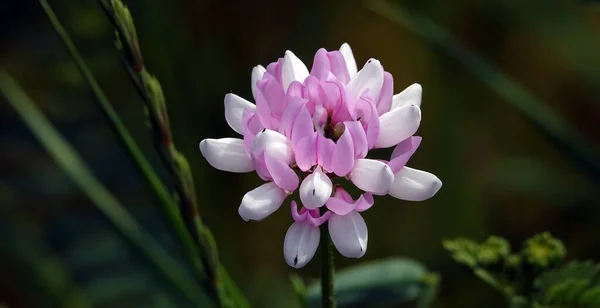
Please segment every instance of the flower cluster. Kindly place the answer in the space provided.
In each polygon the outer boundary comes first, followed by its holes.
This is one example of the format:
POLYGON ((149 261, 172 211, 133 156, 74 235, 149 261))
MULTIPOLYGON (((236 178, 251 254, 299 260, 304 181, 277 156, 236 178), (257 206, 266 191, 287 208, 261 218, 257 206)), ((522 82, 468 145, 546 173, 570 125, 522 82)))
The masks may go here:
POLYGON ((335 247, 344 256, 357 258, 363 256, 367 250, 368 234, 365 222, 360 213, 370 208, 374 203, 373 195, 389 195, 402 200, 421 201, 432 197, 442 185, 436 175, 404 166, 420 144, 422 138, 414 136, 421 121, 420 103, 422 90, 420 84, 413 84, 399 94, 393 95, 393 76, 385 71, 378 60, 370 59, 359 72, 353 54, 348 44, 343 44, 338 51, 317 50, 310 72, 302 61, 289 51, 281 58, 265 67, 258 65, 251 73, 252 92, 256 105, 232 93, 225 95, 225 116, 227 123, 244 138, 205 139, 199 144, 202 154, 212 166, 220 170, 239 173, 255 171, 266 183, 249 192, 242 199, 238 214, 245 220, 262 220, 279 208, 287 197, 298 190, 302 208, 298 210, 296 201, 291 201, 291 211, 294 222, 287 231, 284 243, 284 257, 289 265, 298 268, 305 266, 315 254, 320 238, 319 226, 328 220, 328 230, 335 247), (370 149, 395 147, 389 162, 366 158, 370 149), (333 184, 332 179, 346 178, 364 193, 355 200, 342 186, 333 184))

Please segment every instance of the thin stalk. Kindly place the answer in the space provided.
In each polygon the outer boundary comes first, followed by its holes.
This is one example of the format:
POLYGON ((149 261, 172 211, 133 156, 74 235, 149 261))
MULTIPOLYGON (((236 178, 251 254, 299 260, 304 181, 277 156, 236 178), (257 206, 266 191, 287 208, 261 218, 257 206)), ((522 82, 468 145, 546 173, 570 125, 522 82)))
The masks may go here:
POLYGON ((162 89, 158 80, 147 71, 143 62, 142 55, 133 20, 127 7, 117 0, 109 2, 105 0, 98 0, 116 30, 122 53, 122 63, 128 75, 147 107, 154 144, 155 148, 173 179, 180 204, 180 212, 190 233, 198 246, 206 275, 207 288, 213 293, 217 295, 216 299, 222 306, 231 304, 232 300, 237 307, 250 307, 246 300, 219 263, 217 249, 212 234, 203 222, 199 213, 194 181, 188 162, 184 155, 177 149, 172 136, 166 102, 162 89))
POLYGON ((62 40, 71 56, 93 93, 97 103, 114 133, 148 183, 159 200, 161 205, 161 208, 176 236, 182 243, 190 262, 201 279, 205 276, 203 266, 198 257, 198 251, 193 239, 187 231, 178 211, 177 210, 178 206, 172 198, 168 190, 164 185, 148 161, 143 155, 141 151, 102 91, 74 44, 49 5, 46 0, 40 0, 41 5, 45 11, 56 32, 62 40))
POLYGON ((328 233, 327 223, 325 223, 320 226, 320 242, 321 264, 321 272, 322 308, 331 308, 336 307, 334 291, 334 281, 335 261, 334 257, 333 246, 328 233))
POLYGON ((208 300, 204 294, 196 287, 196 283, 188 274, 186 270, 143 229, 120 203, 98 180, 73 147, 65 140, 14 80, 11 76, 0 69, 0 91, 53 159, 71 178, 97 207, 118 232, 152 264, 154 265, 154 269, 173 285, 191 303, 197 307, 206 307, 208 300))

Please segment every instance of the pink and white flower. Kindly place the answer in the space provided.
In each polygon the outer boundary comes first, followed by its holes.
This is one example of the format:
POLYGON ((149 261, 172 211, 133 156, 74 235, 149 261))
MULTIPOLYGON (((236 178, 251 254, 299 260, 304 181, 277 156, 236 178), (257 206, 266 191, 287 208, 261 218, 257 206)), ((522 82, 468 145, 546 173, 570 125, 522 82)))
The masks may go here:
POLYGON ((404 166, 421 143, 421 137, 413 136, 419 126, 421 118, 420 106, 422 89, 419 84, 413 84, 400 93, 393 96, 393 78, 376 59, 369 59, 359 72, 352 51, 347 43, 337 51, 317 50, 311 70, 289 50, 283 57, 265 67, 256 66, 251 73, 251 87, 256 105, 232 93, 225 95, 225 116, 227 124, 243 138, 204 139, 200 144, 202 154, 212 166, 220 170, 239 173, 255 171, 266 183, 249 192, 243 198, 238 212, 244 220, 262 220, 279 208, 286 198, 298 189, 303 208, 297 212, 296 202, 292 200, 292 215, 294 222, 287 232, 284 244, 284 256, 289 265, 298 268, 304 266, 313 256, 319 243, 320 225, 327 221, 330 236, 335 246, 343 256, 357 258, 365 255, 368 239, 367 226, 359 213, 368 209, 374 204, 373 195, 390 195, 401 200, 420 201, 433 197, 443 184, 435 175, 404 166), (332 179, 346 178, 364 193, 355 201, 342 187, 333 185, 332 179), (395 147, 390 161, 368 159, 367 154, 371 149, 395 147))

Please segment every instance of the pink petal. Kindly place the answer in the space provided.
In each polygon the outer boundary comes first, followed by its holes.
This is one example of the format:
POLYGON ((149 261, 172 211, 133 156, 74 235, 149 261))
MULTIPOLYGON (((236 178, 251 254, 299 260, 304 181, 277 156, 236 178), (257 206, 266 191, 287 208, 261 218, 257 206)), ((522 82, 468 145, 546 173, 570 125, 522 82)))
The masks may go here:
POLYGON ((279 128, 279 132, 291 139, 293 126, 297 116, 303 106, 308 100, 298 97, 287 95, 286 98, 287 101, 286 108, 282 115, 279 128))
POLYGON ((349 213, 355 209, 355 205, 353 203, 349 203, 344 200, 341 198, 336 197, 332 197, 327 201, 326 205, 329 210, 338 215, 345 215, 349 213))
POLYGON ((335 190, 334 197, 339 198, 351 204, 355 202, 354 201, 350 194, 342 187, 341 186, 337 186, 335 190))
POLYGON ((364 193, 366 194, 362 194, 356 202, 355 205, 356 211, 361 212, 365 211, 370 208, 374 204, 374 200, 372 194, 368 193, 364 193))
POLYGON ((327 138, 320 133, 317 133, 317 144, 316 148, 317 152, 317 159, 316 163, 324 168, 328 172, 333 172, 333 165, 332 163, 333 153, 336 146, 333 140, 327 138))
POLYGON ((301 170, 305 172, 309 171, 311 167, 317 163, 317 149, 315 148, 317 136, 317 132, 314 132, 308 136, 306 136, 297 143, 294 149, 296 163, 301 170))
POLYGON ((316 53, 314 58, 313 63, 310 74, 320 80, 325 80, 328 74, 331 70, 330 65, 330 61, 327 55, 327 51, 323 48, 320 48, 316 53))
POLYGON ((355 158, 362 158, 366 157, 368 150, 368 143, 366 134, 360 122, 352 121, 345 121, 344 124, 346 128, 351 134, 354 146, 354 154, 355 158))
POLYGON ((387 163, 390 167, 393 173, 400 171, 406 164, 410 158, 418 148, 421 142, 422 138, 417 136, 412 136, 407 139, 399 143, 395 148, 391 156, 391 161, 387 163))
POLYGON ((281 85, 277 80, 270 80, 265 83, 261 82, 258 83, 258 87, 260 91, 264 96, 269 106, 271 113, 276 115, 281 116, 285 108, 285 94, 281 85))
POLYGON ((330 70, 337 79, 344 84, 346 84, 350 81, 350 77, 349 73, 344 56, 340 51, 333 51, 326 53, 330 63, 330 70))
POLYGON ((265 156, 265 151, 263 150, 259 152, 257 151, 252 152, 251 156, 253 164, 257 173, 261 179, 266 181, 270 181, 273 179, 272 178, 268 169, 266 165, 265 156))
POLYGON ((263 127, 258 116, 255 112, 248 109, 244 109, 242 117, 243 136, 245 149, 248 155, 250 155, 252 145, 256 135, 263 129, 263 127))
POLYGON ((351 171, 354 164, 354 147, 351 135, 349 130, 345 130, 335 146, 332 157, 332 163, 333 171, 336 175, 341 176, 345 176, 351 171))
POLYGON ((263 126, 268 129, 272 129, 273 128, 271 112, 270 107, 262 91, 260 91, 261 84, 268 82, 269 81, 264 79, 258 82, 258 86, 259 90, 256 93, 256 111, 258 115, 263 126))
POLYGON ((265 153, 265 161, 267 169, 272 177, 274 182, 281 188, 291 192, 296 190, 299 184, 299 180, 297 175, 292 168, 285 163, 277 159, 270 153, 269 149, 268 147, 265 153))
POLYGON ((200 142, 199 147, 202 154, 206 159, 210 165, 217 169, 225 171, 240 173, 254 171, 254 166, 252 160, 246 152, 244 148, 244 143, 242 139, 234 138, 224 138, 220 139, 205 139, 200 142))
POLYGON ((305 210, 303 213, 299 213, 297 208, 297 204, 296 201, 292 200, 291 205, 291 213, 294 220, 295 221, 302 221, 306 219, 307 213, 305 210))
POLYGON ((393 91, 393 79, 392 75, 388 72, 384 72, 384 76, 383 83, 381 90, 377 99, 377 108, 378 114, 382 115, 390 110, 392 105, 393 91))
POLYGON ((311 225, 315 227, 318 227, 328 220, 332 214, 330 211, 327 211, 322 215, 319 214, 319 210, 313 210, 309 211, 309 215, 306 216, 306 221, 311 225))
POLYGON ((354 97, 349 93, 345 86, 337 80, 329 83, 336 85, 339 91, 340 97, 335 109, 334 110, 331 117, 332 123, 337 123, 352 120, 356 112, 356 101, 354 97))
POLYGON ((227 93, 224 99, 225 115, 226 121, 233 130, 239 134, 243 134, 243 116, 244 110, 248 109, 252 111, 256 109, 255 105, 239 96, 232 93, 227 93))
POLYGON ((296 145, 301 139, 314 133, 314 128, 311 116, 306 107, 301 107, 301 108, 293 124, 291 139, 295 149, 296 145))

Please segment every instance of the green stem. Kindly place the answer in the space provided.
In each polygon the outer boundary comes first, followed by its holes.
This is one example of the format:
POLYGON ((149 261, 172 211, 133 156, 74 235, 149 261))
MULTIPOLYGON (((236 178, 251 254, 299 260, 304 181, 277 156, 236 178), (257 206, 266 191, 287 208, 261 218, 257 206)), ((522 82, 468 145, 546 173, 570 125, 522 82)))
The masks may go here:
POLYGON ((188 232, 179 214, 177 205, 173 200, 169 192, 144 156, 104 94, 70 38, 63 27, 46 0, 40 0, 40 3, 45 11, 55 30, 62 40, 74 61, 87 83, 90 87, 103 114, 107 120, 119 141, 125 148, 139 170, 147 181, 162 205, 162 209, 175 233, 177 238, 182 242, 189 260, 198 273, 201 279, 205 276, 203 266, 198 257, 198 251, 193 239, 188 232))
POLYGON ((327 222, 320 226, 320 242, 321 264, 321 274, 322 306, 324 308, 332 308, 336 306, 334 292, 334 276, 335 264, 333 246, 328 233, 327 222))

